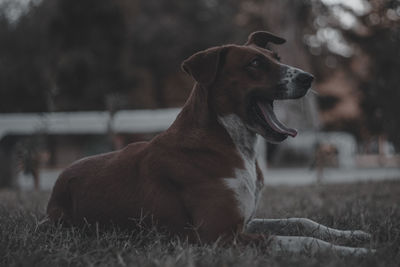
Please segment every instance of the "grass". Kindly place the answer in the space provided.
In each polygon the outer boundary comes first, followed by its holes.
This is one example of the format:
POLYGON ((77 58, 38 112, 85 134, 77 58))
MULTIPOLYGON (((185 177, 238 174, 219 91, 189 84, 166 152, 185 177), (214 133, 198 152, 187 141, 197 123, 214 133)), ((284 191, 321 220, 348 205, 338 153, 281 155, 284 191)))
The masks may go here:
POLYGON ((0 266, 171 266, 338 266, 399 266, 400 256, 400 181, 388 181, 384 182, 294 187, 270 187, 265 189, 260 204, 257 217, 273 218, 296 217, 306 217, 329 226, 341 229, 361 229, 373 234, 373 239, 369 246, 377 248, 377 253, 363 258, 346 257, 342 258, 334 254, 311 257, 305 256, 281 255, 273 256, 258 246, 240 247, 233 246, 223 248, 211 245, 191 245, 176 239, 171 240, 153 229, 128 232, 115 229, 106 231, 97 231, 73 228, 65 229, 41 222, 44 216, 44 211, 50 192, 23 192, 18 194, 12 191, 0 191, 0 266))

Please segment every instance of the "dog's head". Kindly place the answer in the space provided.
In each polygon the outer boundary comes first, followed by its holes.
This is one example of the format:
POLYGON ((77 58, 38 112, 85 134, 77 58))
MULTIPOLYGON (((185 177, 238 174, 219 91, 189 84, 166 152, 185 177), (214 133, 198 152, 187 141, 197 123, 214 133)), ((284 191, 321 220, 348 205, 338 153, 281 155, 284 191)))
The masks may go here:
POLYGON ((283 44, 285 40, 268 32, 260 31, 251 34, 244 46, 230 45, 215 47, 196 53, 183 62, 182 66, 183 70, 193 77, 199 85, 200 90, 207 90, 209 104, 219 116, 234 114, 241 119, 249 130, 259 134, 271 142, 281 142, 289 136, 296 137, 297 131, 287 127, 278 120, 273 110, 273 101, 279 99, 295 99, 304 96, 310 87, 314 76, 299 69, 280 63, 277 54, 267 48, 268 43, 283 44))

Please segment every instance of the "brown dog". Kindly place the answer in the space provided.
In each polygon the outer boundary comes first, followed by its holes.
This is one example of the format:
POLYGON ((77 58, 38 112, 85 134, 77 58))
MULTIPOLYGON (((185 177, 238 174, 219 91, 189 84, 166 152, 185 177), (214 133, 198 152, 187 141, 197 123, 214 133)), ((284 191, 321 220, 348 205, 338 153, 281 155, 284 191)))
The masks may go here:
MULTIPOLYGON (((183 62, 182 67, 196 82, 191 95, 173 124, 165 131, 149 142, 132 143, 122 150, 83 159, 73 164, 62 173, 56 183, 47 210, 50 219, 76 225, 86 222, 107 225, 111 223, 127 228, 136 226, 133 220, 143 217, 150 219, 160 227, 192 241, 212 242, 221 237, 226 243, 236 237, 239 242, 265 242, 265 235, 283 222, 255 219, 250 222, 256 209, 258 196, 263 185, 263 176, 256 162, 255 147, 257 133, 271 142, 281 142, 289 136, 295 137, 296 131, 285 126, 278 121, 273 111, 273 100, 298 98, 304 96, 311 85, 313 77, 306 72, 280 63, 275 53, 265 48, 268 43, 283 44, 285 40, 267 32, 252 33, 245 45, 227 45, 208 49, 195 54, 183 62), (245 233, 246 225, 252 234, 245 233)), ((294 251, 299 250, 300 243, 309 245, 318 239, 275 237, 269 239, 271 249, 278 250, 282 247, 294 251)), ((345 231, 322 228, 318 224, 302 219, 293 219, 286 223, 303 224, 310 228, 310 235, 323 238, 326 233, 342 236, 345 231), (320 235, 315 231, 314 227, 320 227, 320 235)), ((324 241, 318 240, 318 246, 313 245, 319 252, 324 241)), ((360 231, 359 236, 368 235, 360 231)))

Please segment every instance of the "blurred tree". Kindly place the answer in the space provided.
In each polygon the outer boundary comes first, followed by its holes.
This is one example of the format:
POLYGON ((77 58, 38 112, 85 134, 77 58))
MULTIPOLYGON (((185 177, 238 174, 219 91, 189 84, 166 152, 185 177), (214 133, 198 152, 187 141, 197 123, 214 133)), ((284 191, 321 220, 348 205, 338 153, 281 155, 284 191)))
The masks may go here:
MULTIPOLYGON (((398 70, 399 66, 399 0, 360 0, 361 6, 352 9, 350 1, 296 1, 280 0, 266 1, 250 0, 234 1, 212 0, 189 1, 171 0, 42 0, 41 5, 35 5, 16 23, 11 25, 4 14, 0 11, 0 112, 41 112, 45 111, 115 109, 121 106, 127 108, 164 107, 182 104, 188 93, 192 81, 179 70, 180 62, 195 52, 208 47, 228 42, 243 43, 250 31, 264 29, 278 33, 288 39, 288 44, 275 48, 283 53, 285 63, 301 66, 313 72, 319 81, 332 77, 332 73, 340 68, 355 80, 363 96, 362 109, 365 115, 364 122, 351 121, 346 129, 351 130, 354 125, 365 124, 372 134, 386 133, 399 149, 400 141, 396 134, 400 129, 396 117, 399 112, 398 70), (354 58, 368 58, 367 74, 360 75, 354 66, 354 58)), ((336 101, 322 96, 321 103, 336 105, 336 101)))
POLYGON ((120 64, 125 32, 125 26, 119 6, 113 0, 58 0, 57 6, 48 27, 48 33, 49 43, 52 47, 55 67, 55 79, 56 85, 54 99, 57 109, 68 110, 89 110, 106 108, 106 95, 112 92, 123 92, 127 90, 126 81, 120 64))
POLYGON ((43 36, 41 27, 41 23, 32 23, 31 16, 24 16, 15 28, 9 24, 5 17, 0 17, 0 34, 1 38, 0 47, 0 112, 16 112, 29 111, 38 112, 47 111, 46 95, 47 91, 47 87, 45 83, 43 68, 44 59, 41 45, 43 36))
POLYGON ((386 135, 393 143, 398 151, 400 151, 400 125, 399 121, 400 107, 400 78, 399 74, 400 66, 400 2, 393 0, 387 0, 383 1, 371 1, 372 9, 366 14, 359 17, 359 22, 365 31, 344 30, 344 36, 352 43, 358 46, 369 59, 369 72, 368 79, 361 79, 360 88, 363 94, 362 106, 364 113, 364 120, 370 132, 375 135, 386 135))
POLYGON ((400 80, 398 73, 400 66, 400 2, 396 0, 364 0, 353 6, 350 2, 342 1, 327 5, 322 2, 314 2, 314 10, 316 14, 314 24, 316 34, 308 36, 307 42, 311 52, 318 56, 312 58, 320 77, 328 77, 332 75, 332 70, 343 69, 355 83, 361 96, 360 107, 364 115, 356 121, 349 121, 346 128, 363 139, 371 136, 386 135, 393 143, 400 152, 400 144, 398 116, 400 112, 400 92, 399 88, 400 80))
MULTIPOLYGON (((180 64, 185 58, 198 51, 213 46, 240 38, 244 41, 245 32, 235 27, 233 19, 237 11, 237 1, 207 0, 199 1, 159 0, 129 2, 136 7, 135 17, 128 13, 127 19, 129 27, 129 42, 128 47, 132 64, 149 70, 152 76, 154 91, 153 96, 157 107, 168 107, 167 95, 173 92, 166 92, 166 79, 172 75, 176 76, 180 71, 180 64)), ((178 88, 174 93, 187 95, 187 88, 178 88)))
MULTIPOLYGON (((172 78, 177 85, 173 92, 167 92, 167 86, 172 77, 179 77, 181 61, 196 51, 218 44, 237 39, 244 41, 246 33, 235 28, 233 20, 237 11, 238 1, 205 0, 192 2, 173 1, 79 0, 43 0, 39 6, 32 7, 28 14, 21 17, 15 27, 11 27, 4 16, 0 19, 0 33, 2 37, 0 48, 0 67, 6 70, 0 74, 1 93, 1 112, 33 112, 65 110, 87 110, 106 109, 110 99, 120 96, 120 101, 126 108, 145 107, 165 107, 171 105, 167 96, 172 94, 187 95, 186 83, 172 78), (150 85, 152 100, 142 104, 129 96, 137 86, 137 81, 145 79, 150 85)), ((143 91, 150 88, 137 88, 143 91)))
POLYGON ((71 0, 43 0, 41 5, 32 8, 26 16, 21 17, 17 25, 11 27, 4 17, 0 17, 0 32, 2 40, 0 44, 0 86, 0 112, 36 112, 64 110, 97 110, 106 108, 106 95, 111 92, 115 93, 128 91, 129 77, 125 77, 120 65, 123 43, 126 30, 119 7, 113 0, 87 0, 83 1, 71 0))

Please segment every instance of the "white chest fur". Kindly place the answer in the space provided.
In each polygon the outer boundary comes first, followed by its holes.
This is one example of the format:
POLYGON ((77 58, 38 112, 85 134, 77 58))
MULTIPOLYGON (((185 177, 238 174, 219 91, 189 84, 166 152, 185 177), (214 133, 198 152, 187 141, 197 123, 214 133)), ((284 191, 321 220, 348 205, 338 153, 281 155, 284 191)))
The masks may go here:
POLYGON ((255 147, 256 141, 256 136, 248 130, 240 118, 237 115, 232 114, 218 118, 220 123, 224 126, 232 139, 241 158, 242 158, 244 165, 244 169, 235 169, 235 176, 224 179, 226 184, 233 192, 236 198, 238 205, 238 210, 246 222, 252 217, 255 211, 257 203, 259 188, 257 188, 257 179, 255 147))

